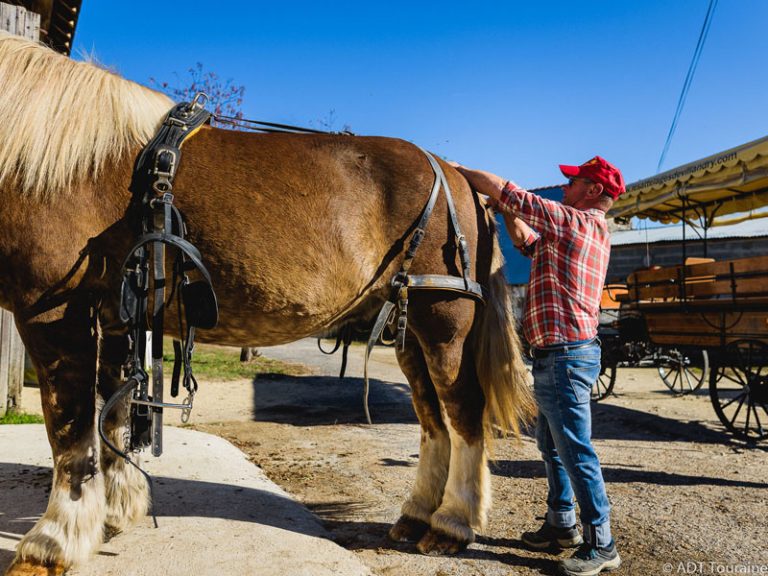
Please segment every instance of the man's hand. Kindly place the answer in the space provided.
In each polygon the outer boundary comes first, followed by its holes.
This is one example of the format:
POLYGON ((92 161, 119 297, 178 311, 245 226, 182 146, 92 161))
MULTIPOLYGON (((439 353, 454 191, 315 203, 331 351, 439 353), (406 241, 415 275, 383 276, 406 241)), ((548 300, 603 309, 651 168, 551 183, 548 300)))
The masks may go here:
POLYGON ((504 186, 507 181, 496 175, 486 171, 476 170, 465 167, 455 162, 448 163, 461 173, 467 180, 471 187, 479 193, 488 196, 493 203, 491 204, 495 207, 496 201, 500 200, 502 191, 504 186))

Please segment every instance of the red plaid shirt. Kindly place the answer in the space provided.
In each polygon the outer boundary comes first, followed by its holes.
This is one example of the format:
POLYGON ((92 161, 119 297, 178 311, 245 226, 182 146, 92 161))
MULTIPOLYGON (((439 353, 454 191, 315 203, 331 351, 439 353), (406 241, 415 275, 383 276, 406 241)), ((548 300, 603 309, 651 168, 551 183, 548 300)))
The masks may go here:
POLYGON ((610 238, 604 213, 598 209, 581 210, 542 198, 508 183, 502 192, 500 206, 515 215, 535 229, 540 236, 531 235, 523 248, 532 258, 532 266, 524 315, 522 324, 524 335, 532 347, 540 347, 591 339, 596 336, 599 318, 599 306, 610 255, 610 238))

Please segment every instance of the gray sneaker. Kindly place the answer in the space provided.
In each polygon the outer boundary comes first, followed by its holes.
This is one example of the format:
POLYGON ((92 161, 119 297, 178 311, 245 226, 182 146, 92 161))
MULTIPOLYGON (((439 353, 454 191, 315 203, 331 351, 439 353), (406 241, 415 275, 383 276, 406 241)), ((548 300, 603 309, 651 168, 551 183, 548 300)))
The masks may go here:
POLYGON ((555 527, 545 521, 541 527, 536 532, 524 532, 521 537, 522 542, 528 546, 535 549, 556 548, 571 548, 576 547, 582 544, 583 540, 576 526, 561 528, 555 527))
POLYGON ((602 548, 597 548, 588 543, 584 543, 570 558, 562 560, 559 565, 559 573, 565 576, 594 576, 604 571, 607 572, 619 568, 621 561, 614 542, 612 541, 608 547, 602 548))

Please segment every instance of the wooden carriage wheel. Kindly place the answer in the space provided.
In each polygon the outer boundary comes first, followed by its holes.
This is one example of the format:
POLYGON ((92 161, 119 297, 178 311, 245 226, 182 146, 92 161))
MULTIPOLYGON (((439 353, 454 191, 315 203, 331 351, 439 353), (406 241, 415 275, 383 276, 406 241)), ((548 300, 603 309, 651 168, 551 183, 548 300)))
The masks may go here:
POLYGON ((689 394, 699 389, 707 378, 709 370, 709 358, 705 349, 682 350, 675 348, 668 348, 661 351, 657 365, 658 372, 662 380, 669 390, 678 395, 689 394))
POLYGON ((600 373, 596 381, 591 390, 591 400, 596 402, 604 399, 611 394, 615 384, 617 368, 617 364, 610 365, 602 364, 600 373))
POLYGON ((723 357, 716 368, 712 369, 710 376, 710 397, 715 411, 723 425, 737 437, 751 441, 756 441, 768 438, 768 344, 758 340, 738 340, 726 345, 723 357))

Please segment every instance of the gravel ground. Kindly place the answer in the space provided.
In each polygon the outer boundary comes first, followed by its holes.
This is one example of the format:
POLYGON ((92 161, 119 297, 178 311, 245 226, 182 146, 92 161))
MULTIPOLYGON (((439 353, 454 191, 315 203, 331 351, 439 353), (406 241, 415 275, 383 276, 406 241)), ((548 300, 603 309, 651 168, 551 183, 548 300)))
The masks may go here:
MULTIPOLYGON (((236 444, 277 483, 318 514, 338 543, 358 554, 376 575, 449 575, 554 574, 558 554, 528 551, 519 540, 520 533, 541 523, 546 492, 544 469, 532 438, 497 441, 492 468, 494 504, 486 531, 463 554, 453 557, 427 557, 418 554, 412 546, 390 544, 385 536, 412 484, 418 455, 418 426, 410 402, 409 390, 390 349, 377 348, 372 366, 371 410, 375 425, 364 425, 361 404, 362 348, 352 347, 346 379, 335 377, 341 358, 319 355, 312 340, 260 351, 267 356, 305 364, 313 370, 312 375, 297 377, 258 375, 253 382, 203 383, 193 423, 199 429, 219 434, 236 444), (214 401, 207 410, 206 388, 214 401)), ((749 447, 732 440, 721 427, 710 404, 706 389, 688 397, 674 397, 667 391, 654 369, 620 369, 614 395, 593 408, 594 441, 602 463, 613 510, 612 523, 623 562, 621 573, 643 575, 666 574, 768 574, 767 528, 768 508, 768 445, 749 447)))

